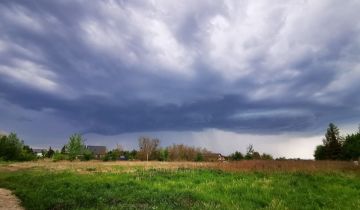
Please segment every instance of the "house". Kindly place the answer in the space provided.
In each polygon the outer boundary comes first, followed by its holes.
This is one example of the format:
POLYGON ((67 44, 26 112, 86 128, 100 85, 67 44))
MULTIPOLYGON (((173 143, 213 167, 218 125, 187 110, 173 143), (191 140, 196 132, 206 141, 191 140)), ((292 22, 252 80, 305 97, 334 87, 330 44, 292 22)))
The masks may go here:
POLYGON ((32 149, 33 153, 38 157, 44 157, 44 156, 47 151, 47 149, 32 149))
POLYGON ((96 159, 100 159, 104 157, 106 154, 106 147, 104 146, 92 146, 88 145, 86 148, 90 151, 91 151, 93 155, 94 155, 96 159))

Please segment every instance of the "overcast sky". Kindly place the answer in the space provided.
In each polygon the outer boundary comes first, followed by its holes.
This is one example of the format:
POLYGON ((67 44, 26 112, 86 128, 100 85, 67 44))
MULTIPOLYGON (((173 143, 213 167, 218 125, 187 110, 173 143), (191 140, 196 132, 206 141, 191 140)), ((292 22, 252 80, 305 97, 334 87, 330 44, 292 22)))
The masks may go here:
POLYGON ((248 144, 253 144, 256 150, 271 153, 277 156, 312 158, 314 147, 319 144, 329 122, 334 122, 345 132, 355 131, 360 118, 360 1, 317 0, 271 1, 260 0, 196 1, 79 1, 75 0, 51 1, 43 0, 25 1, 1 0, 0 5, 0 130, 7 132, 15 131, 28 144, 34 147, 61 147, 72 133, 77 132, 84 134, 88 144, 103 145, 111 147, 119 143, 129 150, 137 146, 137 139, 141 134, 160 138, 163 146, 175 143, 183 143, 203 147, 226 154, 238 150, 244 152, 248 144))

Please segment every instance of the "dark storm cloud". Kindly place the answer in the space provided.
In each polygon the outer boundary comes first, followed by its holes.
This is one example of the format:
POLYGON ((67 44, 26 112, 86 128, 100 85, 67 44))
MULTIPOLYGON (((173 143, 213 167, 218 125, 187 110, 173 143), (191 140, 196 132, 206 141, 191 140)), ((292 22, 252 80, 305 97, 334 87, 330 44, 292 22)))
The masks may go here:
MULTIPOLYGON (((138 1, 102 1, 89 3, 85 1, 2 1, 0 5, 0 97, 9 103, 26 109, 47 113, 72 124, 83 131, 106 135, 142 131, 185 131, 212 128, 231 131, 264 134, 297 131, 315 131, 330 121, 350 123, 360 120, 360 99, 358 95, 360 74, 360 30, 358 10, 360 6, 355 0, 339 3, 334 1, 271 3, 252 1, 221 3, 216 4, 211 1, 200 1, 196 3, 157 1, 153 3, 138 1)), ((26 116, 16 116, 19 120, 31 122, 26 116)))

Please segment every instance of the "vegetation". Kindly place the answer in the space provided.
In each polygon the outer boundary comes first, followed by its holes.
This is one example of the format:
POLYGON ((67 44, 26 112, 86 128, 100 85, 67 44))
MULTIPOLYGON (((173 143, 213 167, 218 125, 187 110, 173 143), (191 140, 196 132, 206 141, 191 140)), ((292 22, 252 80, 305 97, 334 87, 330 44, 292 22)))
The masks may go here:
POLYGON ((121 153, 120 149, 115 149, 113 150, 108 152, 103 159, 105 161, 110 161, 108 160, 112 161, 119 160, 120 155, 121 157, 122 151, 121 153))
POLYGON ((23 141, 22 141, 18 138, 16 133, 10 133, 8 136, 4 135, 0 135, 0 160, 11 161, 25 161, 32 160, 36 159, 36 157, 33 153, 31 148, 29 146, 25 145, 23 141))
POLYGON ((85 151, 86 151, 86 147, 84 143, 84 140, 81 135, 76 133, 71 136, 70 137, 67 145, 66 146, 66 152, 67 150, 69 160, 74 160, 79 157, 83 155, 84 155, 85 151))
POLYGON ((52 158, 54 156, 55 152, 51 147, 48 148, 50 149, 46 152, 45 157, 48 158, 52 158))
POLYGON ((344 160, 356 160, 360 158, 360 127, 358 132, 354 134, 350 134, 346 136, 342 146, 341 154, 341 158, 344 160))
MULTIPOLYGON (((144 137, 139 137, 139 150, 125 151, 119 144, 116 149, 108 151, 105 155, 101 153, 101 158, 105 161, 128 160, 138 160, 179 161, 218 161, 229 160, 233 161, 246 160, 273 160, 272 154, 262 153, 262 154, 255 150, 251 143, 247 148, 245 154, 237 151, 224 158, 221 154, 211 152, 203 148, 199 148, 181 144, 175 144, 165 147, 160 147, 160 140, 156 138, 144 137)), ((360 156, 360 126, 358 132, 353 134, 349 134, 344 137, 340 135, 340 130, 335 124, 330 123, 323 140, 323 144, 316 147, 314 154, 315 160, 359 160, 360 156)), ((64 160, 92 160, 96 156, 91 151, 86 149, 85 141, 80 134, 75 133, 69 137, 68 143, 63 146, 60 151, 55 151, 50 147, 48 151, 43 153, 43 157, 47 158, 51 158, 55 161, 64 160)), ((34 160, 38 158, 29 146, 25 145, 23 141, 19 140, 15 132, 7 136, 0 133, 0 160, 11 161, 17 161, 34 160)), ((284 156, 275 160, 286 160, 284 156)), ((96 155, 99 160, 100 155, 96 155)))
POLYGON ((53 161, 54 161, 57 162, 55 161, 67 160, 68 158, 68 156, 64 154, 59 152, 55 152, 53 156, 53 161))
POLYGON ((325 138, 323 141, 323 145, 318 145, 315 151, 314 156, 316 160, 358 160, 360 157, 360 127, 358 132, 354 134, 348 134, 345 138, 340 136, 340 132, 338 127, 334 123, 330 123, 328 128, 325 134, 325 138))
POLYGON ((146 160, 146 161, 155 159, 154 155, 160 142, 159 139, 152 139, 148 137, 140 137, 138 141, 139 141, 139 149, 138 156, 140 160, 146 160))
POLYGON ((235 153, 233 153, 230 155, 230 159, 236 161, 245 159, 244 158, 244 157, 242 153, 238 151, 235 151, 235 153))
POLYGON ((240 209, 353 209, 357 209, 360 203, 360 175, 351 171, 343 172, 262 172, 258 171, 238 172, 227 172, 218 170, 202 169, 193 169, 179 168, 174 170, 166 169, 145 169, 138 166, 111 166, 115 172, 103 172, 103 167, 93 167, 87 163, 90 166, 86 168, 87 173, 75 173, 79 170, 72 165, 73 171, 57 171, 33 169, 13 171, 7 171, 0 168, 0 187, 11 189, 21 200, 24 207, 29 210, 34 209, 38 210, 47 209, 240 209))
POLYGON ((273 160, 273 158, 270 154, 266 154, 266 153, 261 154, 258 152, 254 150, 253 145, 249 145, 247 148, 247 152, 246 152, 245 156, 240 152, 239 151, 235 151, 235 153, 230 154, 229 159, 235 161, 246 159, 247 160, 273 160))
POLYGON ((164 149, 167 150, 168 156, 168 160, 171 161, 203 161, 204 159, 204 154, 209 154, 210 152, 205 149, 197 148, 181 144, 174 144, 164 149))

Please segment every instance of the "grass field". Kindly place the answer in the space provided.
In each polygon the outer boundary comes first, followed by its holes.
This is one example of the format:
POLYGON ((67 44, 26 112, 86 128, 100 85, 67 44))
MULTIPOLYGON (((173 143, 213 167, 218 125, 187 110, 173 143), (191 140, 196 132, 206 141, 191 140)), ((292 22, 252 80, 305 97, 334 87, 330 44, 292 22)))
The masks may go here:
POLYGON ((0 187, 10 189, 18 196, 26 209, 189 209, 360 209, 360 169, 350 163, 342 162, 286 161, 243 161, 236 163, 195 163, 185 162, 179 163, 147 162, 59 162, 40 161, 29 163, 22 163, 0 164, 0 187))

